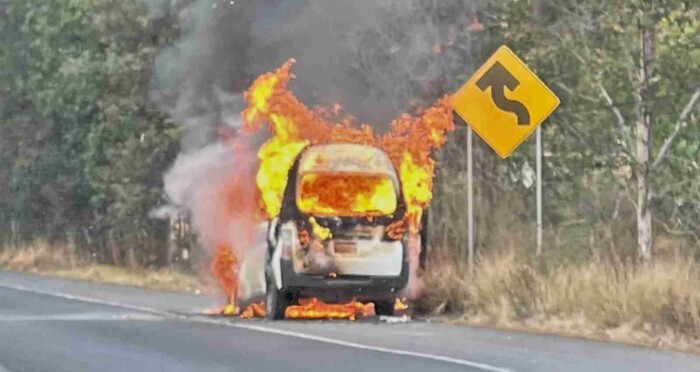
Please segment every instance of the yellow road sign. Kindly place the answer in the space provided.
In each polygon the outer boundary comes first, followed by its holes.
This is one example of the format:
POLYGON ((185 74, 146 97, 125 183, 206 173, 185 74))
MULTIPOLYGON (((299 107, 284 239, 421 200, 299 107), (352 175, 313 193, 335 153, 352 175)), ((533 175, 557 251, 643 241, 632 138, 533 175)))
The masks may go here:
POLYGON ((502 158, 506 158, 560 105, 560 99, 504 44, 487 61, 452 98, 452 107, 482 139, 488 143, 502 158))

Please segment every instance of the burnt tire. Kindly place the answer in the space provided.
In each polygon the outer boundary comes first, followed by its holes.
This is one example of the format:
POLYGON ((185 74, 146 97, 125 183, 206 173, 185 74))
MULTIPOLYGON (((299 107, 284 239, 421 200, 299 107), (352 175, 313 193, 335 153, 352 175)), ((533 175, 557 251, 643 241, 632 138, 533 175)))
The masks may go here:
POLYGON ((289 294, 282 290, 277 289, 274 279, 267 275, 266 276, 266 318, 270 320, 279 320, 284 319, 287 306, 291 303, 289 294))
POLYGON ((383 315, 386 316, 393 316, 394 314, 394 301, 391 301, 384 300, 380 301, 376 301, 374 302, 375 310, 375 314, 379 316, 383 315))

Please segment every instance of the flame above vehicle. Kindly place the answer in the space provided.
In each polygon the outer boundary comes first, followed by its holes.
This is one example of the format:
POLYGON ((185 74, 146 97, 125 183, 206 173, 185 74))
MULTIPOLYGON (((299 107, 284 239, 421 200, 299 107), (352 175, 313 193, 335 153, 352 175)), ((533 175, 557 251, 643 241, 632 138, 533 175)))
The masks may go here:
MULTIPOLYGON (((370 145, 383 149, 399 172, 407 211, 406 221, 411 232, 418 232, 423 211, 431 203, 435 164, 430 153, 445 143, 446 133, 454 129, 452 110, 449 105, 449 97, 444 97, 432 107, 422 110, 415 116, 403 114, 392 122, 390 131, 383 135, 376 135, 371 125, 364 124, 355 127, 353 118, 349 115, 338 117, 338 106, 331 109, 316 108, 312 110, 299 100, 287 87, 294 76, 290 70, 295 60, 291 59, 281 66, 277 71, 261 75, 244 95, 248 105, 242 114, 245 132, 253 134, 263 129, 263 124, 267 123, 272 137, 263 145, 258 153, 260 165, 256 180, 262 196, 261 204, 268 217, 272 218, 279 214, 290 167, 301 151, 310 144, 345 143, 370 145), (334 122, 331 116, 337 117, 334 122)), ((368 186, 379 190, 368 195, 386 194, 387 182, 354 182, 348 176, 345 181, 348 193, 368 194, 364 191, 368 186)), ((354 209, 339 199, 336 204, 341 209, 354 209)), ((385 212, 392 208, 386 205, 378 211, 385 212)), ((327 202, 323 207, 333 209, 327 202)), ((335 195, 341 200, 344 195, 335 195)), ((333 195, 322 195, 333 199, 333 195)), ((324 208, 326 214, 332 212, 324 208)))

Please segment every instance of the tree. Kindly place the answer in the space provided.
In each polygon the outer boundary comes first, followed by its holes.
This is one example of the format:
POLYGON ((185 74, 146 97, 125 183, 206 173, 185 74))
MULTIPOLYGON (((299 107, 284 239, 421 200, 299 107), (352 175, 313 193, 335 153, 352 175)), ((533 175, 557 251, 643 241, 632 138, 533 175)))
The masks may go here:
MULTIPOLYGON (((395 95, 402 98, 404 107, 417 96, 424 106, 441 94, 456 90, 499 44, 507 44, 527 62, 563 100, 563 104, 544 126, 546 219, 554 231, 564 230, 566 244, 575 244, 573 228, 586 233, 585 244, 595 251, 605 242, 616 255, 619 248, 636 244, 639 257, 648 258, 651 251, 651 224, 663 227, 666 233, 700 237, 697 222, 697 177, 692 176, 698 161, 698 132, 692 125, 698 79, 698 9, 683 1, 634 1, 618 3, 603 1, 487 1, 475 4, 415 0, 411 2, 383 2, 385 12, 378 30, 370 30, 360 44, 357 62, 358 77, 369 86, 368 96, 395 95), (635 230, 627 241, 628 225, 635 230)), ((488 243, 506 221, 495 206, 508 195, 518 195, 520 207, 511 210, 509 229, 530 221, 531 192, 527 185, 527 168, 534 163, 526 142, 507 162, 496 159, 487 148, 476 147, 478 240, 482 246, 488 243)), ((433 207, 440 212, 432 214, 450 246, 465 241, 464 227, 464 135, 457 131, 442 151, 433 207)))
POLYGON ((124 252, 119 247, 124 245, 145 247, 133 254, 142 262, 152 262, 163 242, 164 231, 161 225, 148 218, 149 210, 159 203, 162 191, 162 175, 177 151, 179 132, 176 126, 150 104, 149 93, 153 63, 161 48, 177 35, 177 14, 166 12, 152 18, 141 1, 88 0, 14 1, 1 4, 4 16, 0 21, 0 43, 14 46, 0 50, 0 71, 9 72, 0 76, 0 98, 3 102, 0 114, 0 138, 2 142, 0 178, 11 186, 0 191, 0 222, 16 235, 26 238, 43 237, 53 240, 84 241, 91 252, 102 261, 120 263, 124 252))

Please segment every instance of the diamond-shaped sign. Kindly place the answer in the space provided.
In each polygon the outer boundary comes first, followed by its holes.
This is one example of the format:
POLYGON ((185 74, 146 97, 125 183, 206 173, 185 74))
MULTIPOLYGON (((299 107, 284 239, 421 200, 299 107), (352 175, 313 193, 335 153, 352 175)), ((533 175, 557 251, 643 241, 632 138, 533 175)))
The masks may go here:
POLYGON ((503 158, 507 158, 560 104, 559 98, 506 46, 501 46, 452 98, 452 107, 469 126, 503 158))

